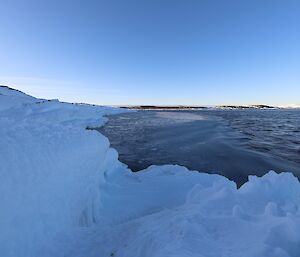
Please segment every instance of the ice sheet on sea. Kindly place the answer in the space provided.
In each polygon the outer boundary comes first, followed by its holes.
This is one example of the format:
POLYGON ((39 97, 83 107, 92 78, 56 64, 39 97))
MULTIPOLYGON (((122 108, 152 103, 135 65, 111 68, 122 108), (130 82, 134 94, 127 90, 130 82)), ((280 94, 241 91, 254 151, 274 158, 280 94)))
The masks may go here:
POLYGON ((12 96, 0 94, 0 200, 1 204, 0 219, 0 256, 12 257, 53 256, 91 257, 107 256, 150 257, 183 256, 274 257, 299 257, 300 249, 300 222, 299 218, 300 196, 300 183, 292 174, 271 172, 260 178, 250 177, 248 182, 238 189, 235 184, 224 177, 191 171, 183 167, 170 165, 160 166, 152 166, 140 173, 133 173, 118 161, 117 152, 109 147, 109 141, 98 132, 84 129, 88 127, 102 125, 105 121, 104 115, 118 113, 120 109, 87 105, 78 105, 49 101, 28 99, 14 92, 12 96), (9 97, 13 103, 7 104, 9 97))

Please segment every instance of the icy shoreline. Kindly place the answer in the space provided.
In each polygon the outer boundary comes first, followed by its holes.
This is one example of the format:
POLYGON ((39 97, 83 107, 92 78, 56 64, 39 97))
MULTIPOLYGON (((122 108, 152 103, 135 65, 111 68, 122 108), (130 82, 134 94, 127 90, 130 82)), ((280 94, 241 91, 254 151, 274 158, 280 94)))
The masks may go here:
POLYGON ((85 128, 101 126, 105 121, 104 115, 118 113, 124 110, 86 105, 78 105, 63 103, 56 101, 43 101, 6 88, 0 87, 0 173, 1 177, 0 184, 1 209, 0 216, 0 256, 10 257, 63 256, 93 257, 106 256, 151 257, 182 256, 275 257, 298 257, 300 252, 300 182, 291 174, 270 172, 261 178, 253 177, 237 191, 236 184, 221 176, 194 172, 178 166, 153 166, 137 174, 132 172, 123 164, 118 161, 118 153, 109 147, 109 140, 99 133, 85 128))

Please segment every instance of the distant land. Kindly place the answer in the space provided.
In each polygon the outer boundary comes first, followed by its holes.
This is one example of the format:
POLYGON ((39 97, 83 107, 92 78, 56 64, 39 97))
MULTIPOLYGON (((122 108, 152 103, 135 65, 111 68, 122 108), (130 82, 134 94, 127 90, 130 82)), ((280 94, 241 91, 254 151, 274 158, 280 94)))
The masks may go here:
POLYGON ((171 106, 167 106, 149 105, 139 105, 135 106, 121 106, 121 108, 132 109, 152 110, 176 110, 195 109, 209 109, 213 108, 222 109, 273 109, 284 108, 282 107, 273 106, 267 105, 230 105, 210 106, 185 106, 181 105, 175 106, 177 105, 171 106))
POLYGON ((146 105, 140 105, 138 106, 121 106, 121 108, 132 109, 143 109, 147 110, 158 109, 190 109, 205 109, 210 107, 202 106, 184 106, 180 105, 178 106, 164 106, 146 105))
POLYGON ((246 105, 248 106, 240 105, 223 105, 221 106, 216 106, 217 108, 234 109, 270 109, 279 108, 279 107, 267 105, 246 105))

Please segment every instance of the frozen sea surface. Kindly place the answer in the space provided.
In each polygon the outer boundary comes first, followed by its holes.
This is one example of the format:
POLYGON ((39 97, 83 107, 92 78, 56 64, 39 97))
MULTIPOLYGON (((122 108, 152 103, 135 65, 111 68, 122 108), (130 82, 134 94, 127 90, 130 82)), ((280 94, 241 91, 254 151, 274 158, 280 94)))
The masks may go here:
POLYGON ((105 126, 100 129, 101 133, 108 137, 112 145, 119 153, 119 159, 135 171, 141 170, 153 164, 175 164, 182 165, 190 169, 220 174, 236 182, 240 185, 245 182, 249 174, 261 176, 271 169, 278 172, 289 171, 300 178, 300 110, 201 110, 199 111, 141 111, 111 116, 105 126))

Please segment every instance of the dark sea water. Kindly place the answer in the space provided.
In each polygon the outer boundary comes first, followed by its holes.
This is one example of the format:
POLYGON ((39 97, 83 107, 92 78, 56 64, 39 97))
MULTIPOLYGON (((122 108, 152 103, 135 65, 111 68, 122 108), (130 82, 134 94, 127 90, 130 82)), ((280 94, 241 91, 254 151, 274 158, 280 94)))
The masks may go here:
POLYGON ((137 171, 146 168, 151 165, 174 164, 182 165, 192 170, 203 172, 221 174, 236 182, 239 186, 247 180, 248 175, 262 175, 271 170, 278 172, 288 171, 300 178, 300 110, 280 110, 214 110, 162 111, 141 111, 111 116, 105 126, 99 130, 108 137, 112 145, 119 153, 119 159, 133 170, 137 171))

